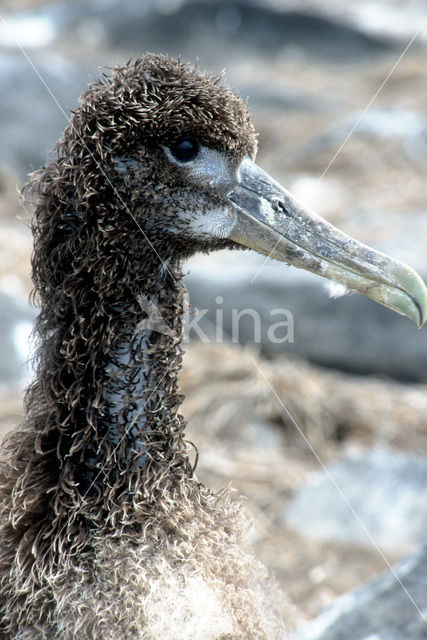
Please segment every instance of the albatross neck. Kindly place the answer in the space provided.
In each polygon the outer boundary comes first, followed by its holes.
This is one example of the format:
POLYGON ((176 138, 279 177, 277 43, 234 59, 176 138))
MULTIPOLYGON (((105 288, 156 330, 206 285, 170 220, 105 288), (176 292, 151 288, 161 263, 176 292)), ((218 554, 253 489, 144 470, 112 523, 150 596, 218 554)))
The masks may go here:
POLYGON ((132 459, 141 468, 145 467, 152 454, 149 444, 152 434, 156 433, 164 439, 163 445, 169 444, 168 438, 172 437, 171 429, 179 402, 177 395, 177 375, 181 365, 181 354, 180 350, 182 313, 182 286, 176 274, 172 276, 161 264, 158 269, 158 276, 151 288, 138 294, 132 304, 114 305, 113 312, 118 314, 113 323, 117 326, 117 338, 106 358, 100 383, 104 388, 109 422, 108 436, 115 448, 122 451, 121 455, 132 459))
POLYGON ((116 296, 108 303, 99 296, 93 307, 88 306, 84 290, 79 297, 83 304, 75 302, 73 319, 65 341, 56 355, 58 367, 51 367, 59 372, 64 365, 68 367, 68 391, 58 403, 58 409, 63 418, 59 423, 68 422, 68 437, 61 439, 62 460, 70 459, 74 482, 85 493, 94 486, 120 489, 120 484, 124 482, 132 492, 143 474, 157 475, 164 466, 189 466, 183 438, 184 425, 178 410, 182 399, 177 392, 177 378, 181 365, 181 342, 184 289, 179 270, 161 263, 135 278, 133 285, 118 291, 116 296), (75 327, 89 322, 96 334, 96 338, 82 327, 79 344, 85 344, 85 336, 90 335, 90 345, 80 356, 81 367, 75 367, 66 355, 72 353, 76 342, 75 327))

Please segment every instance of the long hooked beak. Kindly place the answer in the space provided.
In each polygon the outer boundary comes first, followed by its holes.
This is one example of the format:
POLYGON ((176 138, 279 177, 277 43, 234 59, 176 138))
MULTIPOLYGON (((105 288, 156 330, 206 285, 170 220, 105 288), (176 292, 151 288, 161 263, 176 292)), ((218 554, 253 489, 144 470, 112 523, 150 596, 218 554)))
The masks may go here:
POLYGON ((279 260, 323 276, 361 293, 387 307, 411 319, 420 327, 424 324, 427 314, 427 288, 417 273, 406 265, 349 237, 327 222, 311 210, 299 203, 292 195, 249 159, 245 159, 240 166, 241 183, 229 196, 237 212, 237 219, 229 238, 237 243, 279 260))

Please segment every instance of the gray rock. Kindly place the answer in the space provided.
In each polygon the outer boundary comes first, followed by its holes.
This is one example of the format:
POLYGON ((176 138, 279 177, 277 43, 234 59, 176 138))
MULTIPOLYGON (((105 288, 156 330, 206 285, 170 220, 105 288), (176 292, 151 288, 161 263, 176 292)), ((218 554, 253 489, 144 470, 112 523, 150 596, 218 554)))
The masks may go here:
POLYGON ((77 105, 78 97, 88 84, 90 71, 96 75, 96 68, 73 63, 58 55, 49 55, 32 52, 31 59, 55 98, 50 95, 46 87, 20 52, 5 52, 3 49, 0 53, 0 111, 2 115, 0 126, 0 163, 5 165, 23 179, 27 173, 36 169, 47 161, 50 151, 65 128, 71 109, 77 105), (65 112, 62 112, 55 99, 65 112))
POLYGON ((375 544, 382 552, 400 555, 412 551, 424 542, 427 529, 427 502, 424 497, 427 484, 427 459, 420 456, 383 450, 361 452, 338 460, 328 466, 326 472, 322 472, 309 483, 300 489, 283 515, 286 524, 306 536, 319 540, 343 543, 371 548, 375 544))
MULTIPOLYGON (((399 108, 388 109, 372 108, 366 114, 352 135, 353 139, 366 137, 374 144, 382 145, 385 140, 400 141, 402 149, 409 159, 415 162, 425 159, 427 152, 427 118, 422 114, 414 110, 399 108)), ((292 158, 302 162, 316 154, 328 152, 333 153, 351 129, 358 117, 357 113, 338 120, 325 131, 318 132, 312 138, 307 140, 296 152, 292 158)))
MULTIPOLYGON (((287 354, 299 355, 317 364, 360 374, 386 375, 404 381, 427 381, 427 326, 420 331, 408 320, 357 293, 351 294, 338 299, 331 299, 325 291, 325 280, 306 272, 286 268, 283 264, 267 262, 253 282, 252 281, 265 258, 249 254, 228 254, 223 252, 209 258, 197 258, 190 263, 191 274, 186 278, 191 306, 199 309, 203 314, 198 325, 202 332, 199 339, 216 340, 215 325, 222 324, 221 337, 243 344, 256 343, 265 355, 272 356, 287 354), (286 322, 285 311, 292 322, 293 336, 284 325, 275 332, 272 340, 271 327, 278 322, 286 322), (252 310, 240 316, 233 328, 233 315, 246 309, 252 310), (258 318, 260 330, 259 340, 257 333, 258 318)), ((197 338, 197 333, 191 330, 189 338, 197 338)))
POLYGON ((425 640, 427 636, 427 608, 426 604, 427 582, 427 547, 400 562, 393 571, 388 571, 360 588, 341 597, 328 609, 296 634, 297 640, 425 640))
POLYGON ((0 385, 5 386, 22 382, 24 385, 29 375, 29 368, 25 365, 29 356, 29 347, 28 340, 35 314, 34 310, 7 295, 0 293, 0 385))
POLYGON ((280 7, 258 0, 236 0, 232 3, 222 0, 182 0, 177 2, 149 0, 139 4, 131 0, 101 1, 95 3, 91 1, 75 3, 59 2, 42 8, 41 15, 52 18, 57 30, 57 38, 81 41, 87 45, 94 41, 97 45, 108 48, 117 47, 123 50, 132 50, 137 55, 143 50, 162 50, 174 55, 181 54, 188 56, 200 55, 200 51, 210 51, 213 58, 218 57, 222 58, 232 50, 234 57, 241 48, 251 55, 267 54, 274 55, 286 49, 299 49, 307 55, 319 56, 336 61, 349 61, 388 51, 394 47, 393 40, 375 36, 353 24, 337 21, 318 10, 305 11, 289 7, 280 7))
POLYGON ((193 53, 193 49, 217 51, 217 56, 221 51, 233 49, 236 56, 236 49, 243 48, 248 51, 274 54, 283 49, 297 47, 309 55, 345 60, 352 60, 371 54, 390 50, 393 46, 385 39, 374 37, 353 27, 336 22, 332 19, 313 13, 295 10, 284 10, 260 2, 236 0, 232 4, 223 0, 194 1, 180 2, 175 10, 166 11, 160 6, 152 5, 152 10, 142 12, 140 8, 135 13, 135 3, 121 2, 110 8, 105 24, 108 30, 108 42, 114 46, 127 46, 131 43, 137 46, 143 41, 145 47, 161 47, 173 53, 180 51, 193 53))

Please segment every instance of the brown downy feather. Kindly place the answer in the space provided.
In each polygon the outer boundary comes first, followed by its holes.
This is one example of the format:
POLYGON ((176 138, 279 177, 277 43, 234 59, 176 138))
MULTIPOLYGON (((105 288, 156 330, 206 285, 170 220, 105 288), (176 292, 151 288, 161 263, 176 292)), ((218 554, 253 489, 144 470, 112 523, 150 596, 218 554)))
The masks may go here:
POLYGON ((177 172, 171 176, 161 147, 171 143, 183 132, 190 132, 208 147, 226 152, 237 165, 245 154, 255 155, 256 141, 249 115, 242 101, 216 80, 170 58, 149 56, 112 71, 83 94, 80 105, 55 150, 53 161, 34 175, 27 189, 35 200, 33 270, 34 296, 41 309, 34 332, 38 341, 36 376, 25 397, 26 422, 8 437, 3 449, 0 473, 0 638, 11 640, 132 639, 272 639, 284 637, 279 613, 283 602, 246 545, 246 522, 239 503, 229 491, 214 494, 196 481, 187 454, 176 377, 181 367, 181 319, 183 307, 180 261, 196 251, 228 246, 227 241, 203 242, 165 234, 165 224, 173 218, 175 197, 182 206, 194 206, 194 195, 177 172), (147 326, 146 300, 154 300, 170 330, 164 335, 147 326))

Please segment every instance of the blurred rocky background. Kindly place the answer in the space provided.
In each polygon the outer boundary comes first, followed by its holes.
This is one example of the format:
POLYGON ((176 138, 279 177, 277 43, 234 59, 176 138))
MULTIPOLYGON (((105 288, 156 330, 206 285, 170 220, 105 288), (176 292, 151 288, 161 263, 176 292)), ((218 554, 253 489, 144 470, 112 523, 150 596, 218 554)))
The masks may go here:
MULTIPOLYGON (((208 342, 190 340, 182 380, 190 438, 199 448, 198 476, 214 488, 231 482, 245 496, 254 521, 253 541, 258 555, 293 599, 299 612, 298 624, 316 618, 304 631, 306 639, 415 640, 427 637, 427 558, 423 547, 427 525, 427 328, 418 331, 411 323, 355 293, 335 300, 321 279, 249 253, 198 256, 188 265, 190 305, 206 311, 199 325, 208 342), (287 309, 293 321, 293 340, 273 344, 267 335, 276 309, 287 309), (232 310, 254 309, 261 318, 261 341, 255 344, 253 318, 249 313, 241 317, 236 345, 226 339, 233 335, 232 310), (220 317, 222 344, 214 343, 220 317), (393 573, 389 567, 401 559, 393 573)), ((21 419, 21 392, 31 373, 24 363, 28 356, 28 339, 35 310, 28 305, 31 239, 27 224, 31 213, 20 204, 16 189, 28 173, 45 163, 82 91, 100 72, 100 67, 124 62, 149 50, 179 56, 213 72, 227 71, 227 81, 249 103, 260 138, 258 162, 291 191, 344 231, 412 265, 427 280, 427 6, 423 0, 360 0, 357 4, 340 0, 169 0, 1 1, 0 6, 0 427, 3 434, 21 419)))

